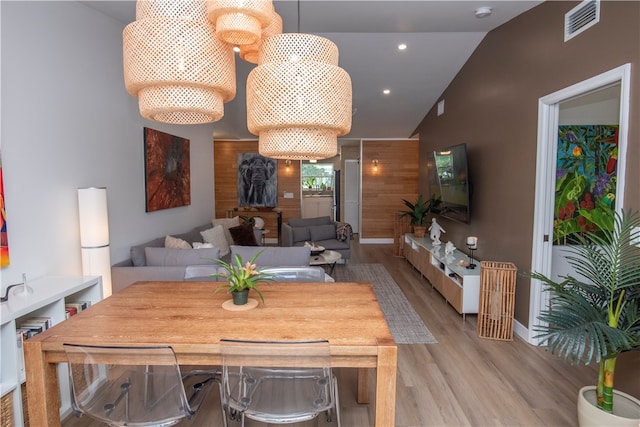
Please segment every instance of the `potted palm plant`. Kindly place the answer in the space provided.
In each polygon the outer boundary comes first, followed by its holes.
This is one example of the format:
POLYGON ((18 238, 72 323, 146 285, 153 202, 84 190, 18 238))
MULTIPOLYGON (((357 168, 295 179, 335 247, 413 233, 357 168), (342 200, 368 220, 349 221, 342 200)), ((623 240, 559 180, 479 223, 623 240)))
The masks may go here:
POLYGON ((410 219, 410 224, 412 225, 414 233, 416 237, 424 237, 426 232, 426 219, 429 212, 435 211, 440 203, 440 199, 433 195, 429 200, 424 200, 422 195, 419 195, 416 202, 412 203, 405 199, 403 199, 403 203, 409 209, 401 212, 403 216, 408 216, 410 219))
POLYGON ((576 274, 561 277, 562 281, 558 282, 538 273, 532 273, 531 278, 542 280, 548 287, 550 297, 548 309, 542 311, 539 318, 542 323, 533 327, 538 336, 550 351, 572 364, 581 363, 589 364, 593 361, 599 364, 599 372, 596 386, 581 388, 578 398, 578 416, 580 425, 604 425, 608 426, 627 425, 639 426, 640 420, 640 400, 614 389, 614 378, 616 359, 620 353, 640 347, 640 249, 633 244, 640 240, 640 217, 638 213, 622 212, 613 214, 598 221, 599 232, 578 236, 578 244, 568 247, 566 258, 576 274), (600 416, 607 418, 601 422, 595 420, 600 416))

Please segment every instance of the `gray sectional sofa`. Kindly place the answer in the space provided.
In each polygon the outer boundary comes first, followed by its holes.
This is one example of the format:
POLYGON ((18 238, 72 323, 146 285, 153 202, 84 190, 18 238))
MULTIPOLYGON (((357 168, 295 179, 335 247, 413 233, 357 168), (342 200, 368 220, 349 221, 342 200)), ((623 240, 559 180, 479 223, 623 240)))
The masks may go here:
MULTIPOLYGON (((113 265, 111 269, 112 279, 112 288, 114 293, 128 286, 137 281, 167 281, 204 280, 208 279, 209 274, 197 273, 199 276, 189 278, 188 267, 193 270, 210 272, 217 268, 218 264, 215 260, 220 258, 228 262, 237 252, 244 261, 248 260, 259 251, 263 251, 255 262, 259 267, 307 267, 311 269, 321 269, 314 273, 310 271, 294 274, 310 274, 315 277, 324 272, 320 267, 309 267, 310 253, 309 248, 289 248, 230 245, 227 249, 231 252, 221 257, 219 247, 192 249, 194 248, 165 248, 166 236, 131 247, 131 258, 113 265)), ((180 239, 191 244, 198 242, 204 243, 201 232, 212 229, 212 224, 206 224, 194 228, 186 233, 170 236, 175 239, 180 239)), ((256 242, 260 244, 262 234, 259 229, 255 229, 256 242)))
POLYGON ((339 252, 344 260, 350 258, 350 235, 338 235, 338 231, 339 223, 332 221, 329 216, 312 218, 289 219, 287 223, 282 223, 282 237, 281 235, 282 246, 304 246, 306 242, 312 242, 327 249, 339 252))

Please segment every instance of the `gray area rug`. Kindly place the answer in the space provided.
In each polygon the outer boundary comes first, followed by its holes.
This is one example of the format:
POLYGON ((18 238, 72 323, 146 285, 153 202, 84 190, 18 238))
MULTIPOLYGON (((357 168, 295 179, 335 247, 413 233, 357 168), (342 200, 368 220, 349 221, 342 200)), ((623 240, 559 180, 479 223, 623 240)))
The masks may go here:
POLYGON ((334 275, 336 282, 367 282, 371 283, 393 336, 397 344, 433 344, 437 341, 411 306, 404 294, 386 269, 382 264, 348 264, 335 266, 334 275))

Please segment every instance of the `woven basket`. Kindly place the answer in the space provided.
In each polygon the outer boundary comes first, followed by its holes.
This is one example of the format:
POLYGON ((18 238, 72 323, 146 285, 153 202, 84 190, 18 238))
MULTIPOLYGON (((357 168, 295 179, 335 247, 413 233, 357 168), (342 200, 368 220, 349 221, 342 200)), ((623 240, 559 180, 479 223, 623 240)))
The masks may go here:
POLYGON ((9 392, 4 395, 0 398, 0 427, 13 427, 14 425, 13 397, 13 392, 9 392))
POLYGON ((30 425, 29 417, 28 404, 27 392, 26 387, 26 383, 22 383, 21 388, 22 405, 23 419, 23 427, 29 427, 30 425))
POLYGON ((477 325, 477 333, 482 338, 513 341, 513 321, 515 302, 515 289, 517 269, 513 263, 488 261, 481 261, 480 294, 480 300, 477 325))

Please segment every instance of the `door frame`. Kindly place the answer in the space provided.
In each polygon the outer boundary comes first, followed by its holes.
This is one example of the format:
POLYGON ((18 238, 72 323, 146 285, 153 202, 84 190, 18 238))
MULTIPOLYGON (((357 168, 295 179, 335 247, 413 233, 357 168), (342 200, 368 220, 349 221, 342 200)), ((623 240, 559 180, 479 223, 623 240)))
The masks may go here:
MULTIPOLYGON (((552 262, 553 228, 553 210, 548 206, 554 206, 555 194, 555 173, 557 150, 557 136, 559 121, 559 103, 613 84, 620 83, 620 106, 617 172, 616 205, 618 210, 624 206, 623 202, 626 177, 626 155, 628 131, 631 73, 631 64, 628 63, 543 97, 538 100, 537 166, 536 170, 534 217, 532 245, 532 256, 531 271, 538 272, 550 277, 552 262)), ((539 345, 541 341, 534 338, 536 334, 533 330, 541 311, 548 306, 548 295, 544 291, 544 286, 542 281, 531 279, 530 290, 529 323, 527 341, 532 344, 539 345)))

